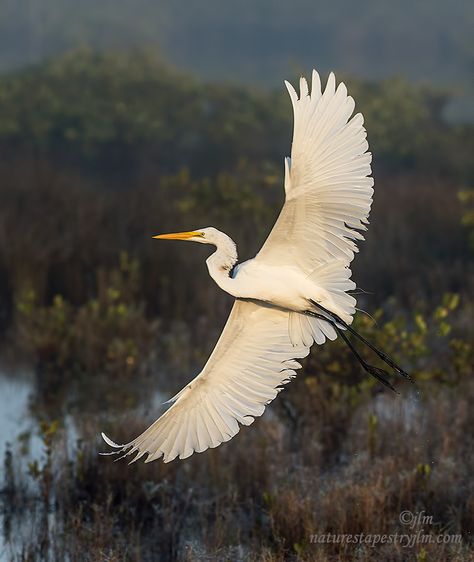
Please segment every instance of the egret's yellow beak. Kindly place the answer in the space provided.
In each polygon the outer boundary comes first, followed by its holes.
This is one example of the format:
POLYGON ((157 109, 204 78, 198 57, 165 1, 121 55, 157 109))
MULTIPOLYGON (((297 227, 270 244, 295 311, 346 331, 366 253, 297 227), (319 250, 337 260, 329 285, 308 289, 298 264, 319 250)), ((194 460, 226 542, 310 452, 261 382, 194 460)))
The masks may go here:
POLYGON ((203 234, 197 231, 187 231, 189 232, 184 232, 165 234, 161 234, 152 237, 155 239, 182 240, 187 240, 194 237, 201 237, 203 234))

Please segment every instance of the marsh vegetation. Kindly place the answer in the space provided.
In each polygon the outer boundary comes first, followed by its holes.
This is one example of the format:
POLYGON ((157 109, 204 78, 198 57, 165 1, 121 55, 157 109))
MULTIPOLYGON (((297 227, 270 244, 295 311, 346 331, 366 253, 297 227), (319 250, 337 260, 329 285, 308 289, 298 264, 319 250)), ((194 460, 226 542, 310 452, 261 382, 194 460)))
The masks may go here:
POLYGON ((243 260, 258 249, 276 216, 282 200, 283 157, 289 150, 291 123, 290 104, 285 95, 228 84, 211 84, 186 76, 148 55, 100 55, 81 50, 33 68, 0 76, 0 315, 2 370, 13 381, 27 372, 28 399, 15 414, 18 430, 10 423, 1 471, 2 557, 11 561, 246 560, 365 560, 422 561, 471 560, 474 522, 473 353, 472 179, 472 126, 446 124, 442 111, 449 95, 396 80, 370 83, 348 80, 364 115, 375 160, 376 191, 370 230, 353 267, 360 307, 371 313, 356 315, 357 329, 394 356, 415 377, 416 385, 396 380, 401 396, 393 395, 364 376, 348 350, 338 341, 314 349, 301 372, 258 421, 227 444, 181 462, 127 465, 98 455, 102 430, 121 443, 135 436, 163 411, 162 403, 197 373, 213 346, 232 303, 206 276, 204 247, 190 251, 151 240, 153 234, 214 224, 238 241, 243 260), (425 535, 460 535, 459 542, 438 544, 419 541, 411 546, 311 542, 314 535, 417 533, 399 520, 401 511, 432 515, 433 524, 423 526, 425 535))

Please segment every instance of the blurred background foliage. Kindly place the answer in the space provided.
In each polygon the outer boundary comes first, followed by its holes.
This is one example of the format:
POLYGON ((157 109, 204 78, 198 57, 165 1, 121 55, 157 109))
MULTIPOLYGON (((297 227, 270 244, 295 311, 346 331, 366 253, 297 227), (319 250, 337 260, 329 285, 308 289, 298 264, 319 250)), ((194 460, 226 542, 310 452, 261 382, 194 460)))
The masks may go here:
MULTIPOLYGON (((236 239, 242 258, 250 257, 258 248, 275 219, 282 201, 282 156, 288 153, 291 139, 291 111, 287 93, 228 84, 213 84, 184 75, 150 54, 99 54, 83 49, 28 69, 0 76, 0 199, 0 267, 1 323, 4 329, 13 321, 15 295, 33 290, 39 303, 48 303, 58 294, 79 305, 96 295, 98 269, 113 269, 122 250, 141 262, 146 272, 138 290, 148 313, 187 318, 209 312, 209 298, 222 303, 222 295, 210 296, 201 248, 193 252, 150 240, 158 232, 216 224, 236 239), (186 283, 192 273, 195 283, 186 283)), ((388 295, 397 295, 407 306, 416 302, 421 291, 437 298, 442 291, 458 291, 472 286, 468 237, 461 224, 462 206, 473 175, 472 149, 473 125, 446 123, 441 114, 449 95, 444 92, 395 79, 378 82, 364 82, 348 78, 350 89, 366 119, 378 187, 369 239, 355 265, 357 283, 375 295, 371 302, 381 304, 388 295)))

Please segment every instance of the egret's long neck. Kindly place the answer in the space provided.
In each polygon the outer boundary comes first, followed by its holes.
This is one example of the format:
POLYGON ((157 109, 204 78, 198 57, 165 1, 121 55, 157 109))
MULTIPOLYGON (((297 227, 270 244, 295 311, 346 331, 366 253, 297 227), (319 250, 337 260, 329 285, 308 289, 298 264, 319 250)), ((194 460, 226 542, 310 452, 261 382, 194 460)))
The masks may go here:
POLYGON ((228 293, 233 294, 232 290, 234 281, 230 275, 233 267, 237 262, 238 257, 236 245, 232 239, 221 232, 222 235, 216 243, 216 250, 206 261, 209 273, 219 287, 228 293))

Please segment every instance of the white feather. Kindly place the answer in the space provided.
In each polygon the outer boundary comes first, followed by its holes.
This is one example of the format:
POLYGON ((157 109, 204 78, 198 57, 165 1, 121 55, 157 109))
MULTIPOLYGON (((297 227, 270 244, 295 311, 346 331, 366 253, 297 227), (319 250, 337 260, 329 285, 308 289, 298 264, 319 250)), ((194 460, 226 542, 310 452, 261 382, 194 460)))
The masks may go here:
MULTIPOLYGON (((202 372, 171 399, 171 407, 143 433, 126 445, 118 445, 102 433, 106 443, 124 456, 134 456, 132 463, 146 455, 146 463, 161 458, 167 462, 215 447, 236 435, 241 425, 249 425, 264 412, 266 406, 295 375, 300 365, 296 359, 306 357, 313 342, 320 344, 336 338, 336 330, 327 321, 305 315, 312 300, 319 302, 347 322, 352 322, 356 301, 348 292, 354 288, 349 267, 367 224, 372 198, 371 159, 361 113, 352 117, 355 105, 344 84, 336 85, 335 75, 331 72, 323 92, 318 72, 312 71, 311 92, 303 76, 299 84, 299 97, 293 86, 285 81, 295 113, 291 159, 285 159, 285 204, 269 236, 255 259, 237 265, 236 244, 226 235, 213 228, 205 228, 198 232, 183 233, 188 240, 216 245, 217 249, 206 261, 211 276, 221 288, 237 298, 221 337, 202 372)), ((172 239, 177 235, 161 235, 172 239)))
MULTIPOLYGON (((239 430, 239 424, 248 425, 264 412, 265 407, 278 393, 277 387, 288 381, 294 369, 301 366, 294 358, 303 358, 309 353, 309 346, 293 346, 288 331, 289 312, 260 306, 253 302, 236 301, 227 323, 212 355, 201 373, 177 395, 177 399, 164 415, 139 436, 128 444, 119 446, 104 435, 105 442, 114 447, 121 447, 126 457, 138 451, 135 461, 144 454, 148 454, 147 463, 163 456, 164 462, 169 462, 177 457, 186 458, 194 452, 200 452, 218 445, 232 438, 239 430)), ((309 345, 313 342, 309 333, 309 345)))
POLYGON ((294 110, 294 129, 291 156, 291 167, 285 175, 286 202, 271 233, 256 258, 264 264, 295 265, 310 274, 317 266, 338 258, 343 269, 351 262, 357 249, 354 240, 364 239, 358 230, 365 230, 372 201, 371 155, 367 151, 368 147, 362 114, 358 114, 351 118, 355 105, 344 84, 335 89, 335 77, 332 72, 322 95, 319 74, 313 70, 311 95, 303 97, 306 92, 305 82, 300 82, 301 98, 297 98, 294 88, 287 84, 294 110))

